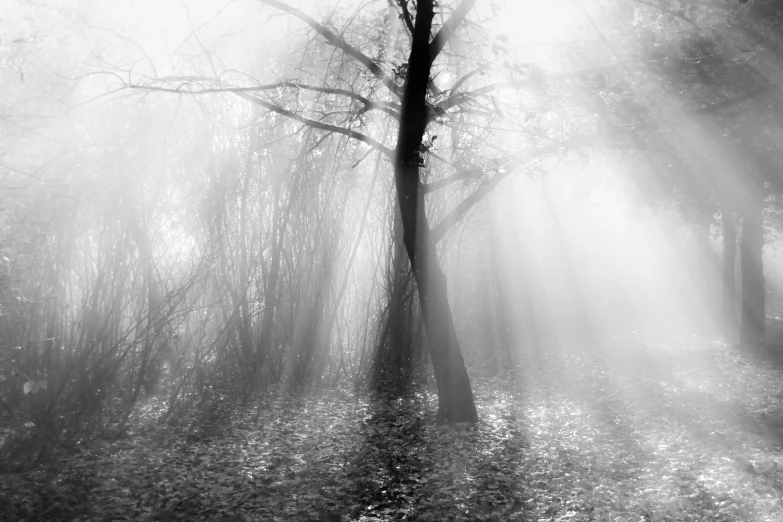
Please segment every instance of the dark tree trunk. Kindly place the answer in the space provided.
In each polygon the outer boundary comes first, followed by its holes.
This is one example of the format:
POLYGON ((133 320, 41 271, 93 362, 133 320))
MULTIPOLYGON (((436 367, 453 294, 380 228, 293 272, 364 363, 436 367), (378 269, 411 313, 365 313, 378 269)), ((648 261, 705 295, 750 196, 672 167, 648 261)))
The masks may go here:
POLYGON ((736 246, 736 217, 732 210, 724 209, 722 213, 723 231, 723 285, 722 308, 722 323, 724 335, 726 339, 732 342, 736 339, 735 284, 736 246))
POLYGON ((763 200, 757 197, 749 207, 744 210, 742 218, 742 233, 740 245, 740 253, 742 296, 742 309, 740 329, 740 342, 744 344, 758 344, 764 342, 765 332, 765 285, 762 256, 763 246, 763 200))
POLYGON ((438 264, 436 246, 430 239, 419 172, 422 140, 427 124, 426 95, 430 78, 431 59, 430 38, 434 13, 434 0, 419 0, 418 4, 406 79, 403 91, 402 106, 394 167, 396 188, 403 226, 404 244, 409 257, 417 285, 426 329, 430 355, 437 383, 439 404, 437 417, 439 422, 477 422, 478 418, 469 379, 460 350, 448 300, 446 278, 438 264))
POLYGON ((392 244, 390 245, 389 262, 386 285, 387 291, 382 331, 380 331, 373 362, 372 383, 374 388, 403 394, 407 392, 413 367, 413 360, 411 356, 415 351, 414 343, 416 339, 416 323, 417 315, 413 295, 416 291, 408 258, 404 247, 400 212, 397 206, 394 217, 392 244))

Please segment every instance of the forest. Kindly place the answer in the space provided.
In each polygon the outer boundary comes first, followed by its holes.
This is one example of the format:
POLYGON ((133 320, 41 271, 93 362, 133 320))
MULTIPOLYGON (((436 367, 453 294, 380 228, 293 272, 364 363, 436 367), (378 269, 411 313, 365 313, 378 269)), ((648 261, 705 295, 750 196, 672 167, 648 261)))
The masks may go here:
POLYGON ((783 521, 783 3, 777 0, 548 0, 4 0, 0 5, 0 521, 351 521, 724 522, 783 521))

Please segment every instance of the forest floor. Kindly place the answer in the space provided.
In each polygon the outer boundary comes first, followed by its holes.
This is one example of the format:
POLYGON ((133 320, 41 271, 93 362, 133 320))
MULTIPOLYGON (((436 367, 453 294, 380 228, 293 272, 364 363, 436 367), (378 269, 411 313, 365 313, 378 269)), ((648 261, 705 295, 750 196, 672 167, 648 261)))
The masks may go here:
POLYGON ((151 399, 141 406, 131 434, 119 440, 96 440, 24 473, 0 473, 0 518, 7 520, 190 520, 383 521, 387 520, 458 521, 783 521, 783 373, 768 361, 734 347, 682 338, 658 342, 627 336, 590 351, 584 349, 544 354, 530 360, 491 377, 474 375, 473 384, 481 421, 476 425, 435 425, 436 399, 431 389, 396 401, 335 391, 311 397, 281 392, 242 407, 224 408, 225 419, 197 429, 174 429, 153 422, 161 403, 151 399))

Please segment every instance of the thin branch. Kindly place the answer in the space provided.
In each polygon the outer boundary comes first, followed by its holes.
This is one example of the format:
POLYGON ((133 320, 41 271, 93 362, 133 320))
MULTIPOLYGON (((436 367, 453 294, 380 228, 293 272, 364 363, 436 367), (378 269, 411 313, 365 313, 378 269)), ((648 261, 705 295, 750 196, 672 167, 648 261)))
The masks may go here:
POLYGON ((442 163, 446 165, 453 166, 453 162, 447 159, 433 151, 432 148, 428 148, 430 149, 427 149, 427 156, 436 159, 442 163))
POLYGON ((4 168, 6 170, 32 178, 43 184, 43 180, 38 176, 32 173, 19 169, 15 168, 3 163, 0 163, 0 169, 4 168))
POLYGON ((470 72, 466 74, 454 83, 454 84, 451 88, 451 93, 454 94, 457 92, 464 82, 476 74, 477 74, 488 68, 490 64, 488 63, 482 65, 470 72))
POLYGON ((474 5, 477 0, 462 0, 450 17, 440 29, 433 40, 430 44, 430 64, 432 64, 444 47, 447 42, 456 30, 459 25, 463 22, 474 5))
MULTIPOLYGON (((191 25, 192 32, 188 35, 185 38, 175 49, 172 54, 177 54, 180 50, 191 37, 197 37, 196 32, 210 24, 216 20, 233 2, 233 0, 228 0, 225 4, 208 19, 197 27, 193 27, 192 20, 191 25)), ((187 11, 187 6, 184 1, 183 6, 187 11)))
POLYGON ((456 172, 446 177, 436 181, 422 185, 421 190, 426 194, 439 190, 459 181, 479 176, 485 172, 485 169, 481 167, 472 168, 456 172))
MULTIPOLYGON (((192 18, 190 12, 190 10, 184 0, 180 0, 181 3, 184 9, 189 23, 191 28, 191 34, 198 45, 204 53, 215 77, 219 76, 218 75, 217 70, 211 56, 209 52, 203 44, 197 33, 197 29, 194 27, 192 18)), ((214 17, 217 17, 219 13, 214 15, 214 17)))
POLYGON ((561 143, 554 143, 521 155, 510 156, 499 162, 502 169, 498 168, 497 172, 492 178, 485 181, 472 193, 455 206, 436 226, 432 228, 429 237, 436 244, 443 238, 450 228, 466 215, 469 210, 487 195, 494 190, 498 183, 522 167, 528 162, 548 154, 565 151, 566 147, 561 143))
POLYGON ((444 237, 448 230, 462 218, 474 205, 478 203, 495 188, 500 181, 515 171, 509 170, 496 173, 492 178, 482 183, 477 189, 458 204, 434 227, 431 230, 429 237, 436 244, 444 237))
POLYGON ((447 110, 454 107, 473 100, 478 97, 485 94, 507 88, 519 88, 526 85, 524 82, 512 81, 498 82, 467 92, 457 92, 436 104, 436 107, 443 110, 447 110))
POLYGON ((379 65, 366 55, 359 50, 348 43, 342 38, 303 12, 284 3, 277 0, 260 0, 261 2, 277 8, 295 16, 307 24, 319 34, 326 39, 329 44, 341 50, 361 63, 369 71, 375 76, 393 93, 398 96, 402 96, 402 88, 394 82, 379 65))
POLYGON ((111 34, 117 38, 126 42, 137 48, 142 54, 149 64, 155 76, 159 75, 158 74, 157 69, 154 62, 143 47, 138 43, 132 39, 121 34, 111 29, 105 28, 89 25, 87 27, 95 31, 102 31, 111 34))
POLYGON ((327 94, 341 95, 360 102, 365 106, 365 110, 380 110, 399 120, 398 110, 399 105, 391 102, 374 101, 349 90, 336 88, 322 87, 291 81, 284 81, 270 84, 246 87, 199 87, 194 89, 188 88, 193 82, 204 81, 213 81, 208 78, 200 77, 172 77, 163 80, 180 80, 184 82, 181 86, 168 88, 148 85, 129 84, 128 87, 133 89, 152 90, 167 92, 174 92, 182 94, 194 94, 198 95, 205 94, 252 92, 259 92, 273 90, 287 87, 327 94))
POLYGON ((294 112, 268 102, 262 99, 245 92, 235 92, 236 95, 271 111, 282 115, 299 122, 309 127, 333 133, 344 135, 367 144, 386 155, 390 158, 394 158, 394 151, 371 137, 355 131, 334 125, 306 118, 294 112))
POLYGON ((411 15, 408 9, 407 2, 409 0, 397 0, 397 2, 402 11, 402 15, 404 22, 410 33, 412 35, 414 31, 414 27, 411 15))

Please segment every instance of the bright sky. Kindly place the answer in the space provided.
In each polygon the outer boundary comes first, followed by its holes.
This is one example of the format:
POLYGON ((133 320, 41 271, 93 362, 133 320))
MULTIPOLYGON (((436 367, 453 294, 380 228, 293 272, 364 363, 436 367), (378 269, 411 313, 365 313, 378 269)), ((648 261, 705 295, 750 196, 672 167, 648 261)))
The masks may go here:
MULTIPOLYGON (((576 32, 584 23, 584 14, 578 2, 569 0, 551 0, 547 1, 527 0, 502 0, 502 2, 492 2, 494 13, 497 13, 501 29, 509 39, 512 45, 525 47, 528 53, 537 45, 549 46, 570 41, 576 37, 576 32)), ((544 48, 540 52, 547 52, 544 48)))

